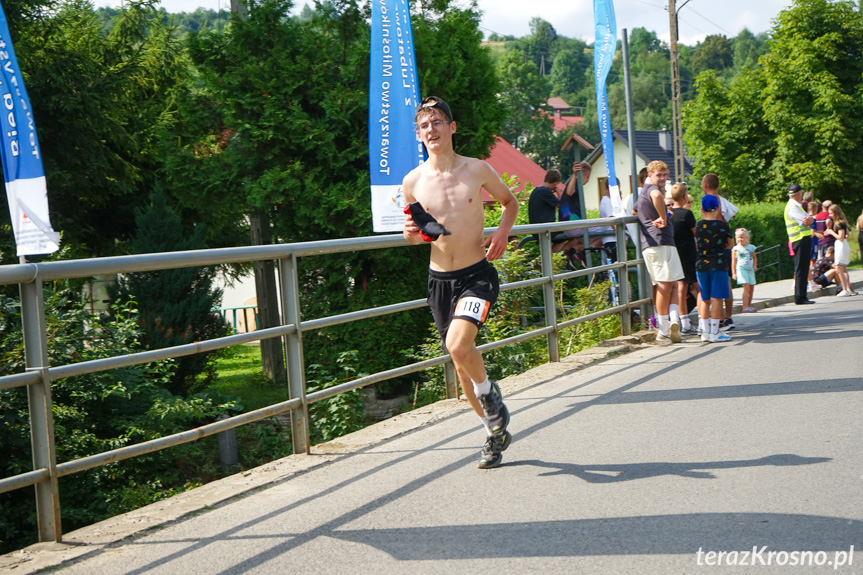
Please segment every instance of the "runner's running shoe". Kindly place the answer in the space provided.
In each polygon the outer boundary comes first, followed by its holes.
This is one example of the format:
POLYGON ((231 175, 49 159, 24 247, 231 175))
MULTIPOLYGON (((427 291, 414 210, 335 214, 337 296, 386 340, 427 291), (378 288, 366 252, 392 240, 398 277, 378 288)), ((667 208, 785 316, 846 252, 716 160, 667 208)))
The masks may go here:
POLYGON ((508 410, 502 400, 502 395, 498 385, 494 380, 491 383, 492 388, 490 393, 478 396, 480 402, 482 407, 484 416, 487 421, 489 429, 493 435, 500 436, 505 432, 510 420, 510 415, 508 410))
POLYGON ((502 451, 506 450, 513 438, 509 432, 505 431, 501 434, 488 436, 481 453, 481 458, 478 465, 479 469, 490 469, 499 466, 502 460, 502 451))

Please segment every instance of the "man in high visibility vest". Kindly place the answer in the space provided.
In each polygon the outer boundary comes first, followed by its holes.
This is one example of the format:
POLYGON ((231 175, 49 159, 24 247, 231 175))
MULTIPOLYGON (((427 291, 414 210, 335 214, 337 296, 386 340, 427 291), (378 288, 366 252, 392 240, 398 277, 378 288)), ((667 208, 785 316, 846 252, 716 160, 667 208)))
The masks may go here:
POLYGON ((784 211, 784 219, 791 249, 793 253, 794 264, 795 300, 796 305, 814 304, 807 296, 809 258, 811 246, 812 231, 810 227, 815 220, 803 210, 801 203, 804 191, 802 187, 794 183, 789 186, 788 193, 789 199, 784 211))

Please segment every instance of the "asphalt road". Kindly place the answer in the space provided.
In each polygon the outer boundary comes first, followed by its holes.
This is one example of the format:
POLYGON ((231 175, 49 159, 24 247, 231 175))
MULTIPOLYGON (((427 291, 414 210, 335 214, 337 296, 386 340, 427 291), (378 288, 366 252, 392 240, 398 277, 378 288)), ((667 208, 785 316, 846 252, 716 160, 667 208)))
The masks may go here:
POLYGON ((128 539, 59 569, 64 574, 476 573, 863 573, 863 296, 848 298, 822 297, 812 306, 783 305, 737 316, 731 342, 720 344, 651 345, 583 368, 569 362, 545 366, 502 386, 512 413, 513 441, 499 469, 483 471, 475 468, 484 436, 474 415, 464 410, 316 467, 254 493, 128 539))

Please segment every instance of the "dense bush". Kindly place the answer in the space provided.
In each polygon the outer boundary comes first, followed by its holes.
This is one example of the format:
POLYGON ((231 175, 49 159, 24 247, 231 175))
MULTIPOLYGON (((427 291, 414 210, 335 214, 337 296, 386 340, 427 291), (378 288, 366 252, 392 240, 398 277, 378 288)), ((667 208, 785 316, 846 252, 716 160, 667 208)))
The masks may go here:
MULTIPOLYGON (((312 426, 311 433, 313 442, 328 441, 360 429, 364 426, 363 411, 364 404, 359 390, 352 390, 327 399, 310 404, 309 411, 312 426)), ((356 368, 358 357, 356 350, 339 354, 337 361, 338 371, 329 370, 318 364, 308 365, 307 392, 310 393, 321 390, 365 376, 365 373, 357 373, 356 368)))
POLYGON ((793 277, 793 260, 789 253, 787 236, 784 219, 784 213, 785 203, 775 202, 757 203, 740 205, 738 214, 734 217, 730 223, 732 230, 743 227, 749 230, 751 235, 750 243, 763 249, 779 245, 779 248, 759 257, 759 265, 758 282, 774 281, 793 277), (778 267, 764 268, 768 265, 778 261, 778 267))
MULTIPOLYGON (((745 228, 749 230, 751 235, 750 243, 762 249, 771 248, 778 245, 778 250, 774 249, 763 256, 759 255, 759 271, 756 279, 760 283, 793 277, 793 260, 789 254, 788 241, 784 220, 785 202, 760 202, 762 203, 736 204, 739 210, 730 223, 732 232, 737 228, 745 228), (778 262, 779 266, 764 267, 778 262)), ((700 202, 700 197, 693 201, 696 220, 701 218, 698 212, 700 202)))

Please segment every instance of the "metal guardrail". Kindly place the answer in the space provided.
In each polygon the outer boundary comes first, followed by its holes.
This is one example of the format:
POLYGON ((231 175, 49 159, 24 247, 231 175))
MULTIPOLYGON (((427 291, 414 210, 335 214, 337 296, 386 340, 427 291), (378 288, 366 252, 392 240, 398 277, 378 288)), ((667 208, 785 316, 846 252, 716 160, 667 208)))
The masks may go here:
MULTIPOLYGON (((20 288, 26 372, 0 377, 0 390, 27 386, 34 471, 0 479, 0 493, 35 485, 39 540, 62 541, 58 478, 85 470, 175 446, 290 411, 294 453, 310 452, 308 405, 314 402, 381 381, 444 364, 447 381, 447 396, 458 397, 454 371, 449 354, 380 372, 307 395, 301 338, 305 332, 359 320, 425 307, 426 300, 415 300, 322 318, 306 320, 301 317, 297 270, 297 258, 353 251, 411 247, 400 234, 382 236, 260 246, 176 252, 0 266, 0 285, 18 284, 20 288), (58 366, 49 366, 42 283, 47 281, 255 261, 278 259, 282 316, 281 326, 189 344, 58 366), (289 400, 172 435, 62 463, 56 461, 52 413, 51 382, 58 379, 199 353, 277 337, 283 338, 288 368, 289 400)), ((629 273, 621 273, 621 301, 617 306, 559 323, 554 298, 554 282, 609 270, 637 269, 640 286, 646 276, 638 244, 635 260, 627 260, 624 224, 637 221, 633 216, 516 226, 511 235, 538 234, 541 257, 541 277, 501 284, 501 291, 541 286, 545 311, 544 326, 523 334, 479 346, 482 352, 546 335, 550 362, 559 362, 559 330, 607 315, 620 314, 623 334, 631 333, 630 309, 650 303, 641 288, 638 301, 629 302, 629 273), (601 225, 615 227, 618 250, 617 263, 555 274, 552 267, 551 235, 562 231, 601 225)))
POLYGON ((763 246, 756 246, 756 250, 755 253, 758 258, 759 263, 758 270, 756 270, 756 274, 763 271, 772 267, 776 267, 777 279, 782 279, 780 260, 781 259, 779 250, 782 244, 778 244, 768 248, 763 248, 763 246), (776 261, 766 265, 762 265, 764 254, 775 251, 776 255, 776 261))
POLYGON ((233 333, 239 333, 238 326, 239 326, 238 315, 239 311, 243 321, 243 332, 254 331, 259 324, 258 305, 243 305, 245 306, 225 307, 221 307, 214 311, 221 316, 223 320, 227 322, 230 315, 233 333), (250 321, 249 314, 250 310, 252 314, 252 321, 250 321), (255 328, 250 329, 251 325, 255 328))

